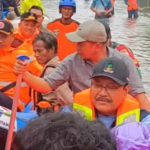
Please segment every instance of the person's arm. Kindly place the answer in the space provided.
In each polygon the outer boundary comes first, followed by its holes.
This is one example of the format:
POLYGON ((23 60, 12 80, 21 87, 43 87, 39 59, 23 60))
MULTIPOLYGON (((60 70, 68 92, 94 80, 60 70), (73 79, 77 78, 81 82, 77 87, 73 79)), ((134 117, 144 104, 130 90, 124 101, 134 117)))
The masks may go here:
POLYGON ((49 85, 51 84, 49 84, 42 78, 36 76, 32 74, 27 71, 23 74, 23 80, 32 88, 37 91, 41 93, 46 93, 44 94, 51 92, 52 90, 51 86, 49 85))
POLYGON ((24 62, 19 60, 17 60, 14 68, 14 72, 17 74, 22 74, 23 76, 24 81, 26 81, 29 86, 30 86, 37 91, 43 93, 47 93, 51 92, 51 91, 56 89, 61 85, 67 81, 69 80, 70 74, 70 67, 69 62, 66 58, 66 62, 65 59, 52 73, 45 76, 43 77, 45 78, 40 78, 28 72, 30 65, 28 62, 24 62))
POLYGON ((107 12, 105 10, 101 11, 96 9, 96 8, 91 7, 91 9, 95 14, 96 16, 100 16, 105 15, 103 14, 107 12))
POLYGON ((48 93, 52 91, 52 89, 50 85, 43 79, 30 73, 29 71, 28 73, 28 69, 29 69, 31 64, 29 62, 25 61, 23 61, 17 60, 15 65, 14 68, 14 73, 18 75, 22 75, 23 76, 23 80, 32 88, 39 92, 44 93, 48 93))

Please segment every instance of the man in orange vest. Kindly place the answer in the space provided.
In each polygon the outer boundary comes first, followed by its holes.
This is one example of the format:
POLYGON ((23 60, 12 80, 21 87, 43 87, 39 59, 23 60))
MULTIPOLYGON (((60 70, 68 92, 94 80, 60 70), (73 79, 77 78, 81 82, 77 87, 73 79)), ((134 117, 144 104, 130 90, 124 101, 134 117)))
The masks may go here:
POLYGON ((129 122, 138 122, 142 119, 147 115, 149 114, 146 110, 140 111, 140 105, 138 101, 134 98, 132 96, 128 95, 129 86, 128 85, 129 76, 129 72, 127 67, 125 63, 120 59, 113 57, 112 58, 108 58, 104 60, 100 63, 95 66, 92 76, 91 88, 89 89, 76 94, 74 102, 73 107, 74 110, 80 112, 89 120, 93 120, 98 119, 102 121, 105 125, 106 127, 111 128, 116 125, 120 125, 129 122))
POLYGON ((33 47, 32 46, 32 42, 35 37, 39 34, 39 32, 37 28, 38 22, 36 15, 30 13, 26 13, 21 15, 21 18, 18 29, 14 34, 15 34, 15 39, 12 45, 12 47, 17 48, 15 47, 26 50, 32 55, 34 55, 33 47))
MULTIPOLYGON (((0 21, 0 102, 2 102, 3 103, 5 107, 10 108, 11 106, 11 102, 9 103, 8 101, 13 98, 15 90, 15 82, 17 78, 17 75, 14 73, 13 68, 15 63, 18 56, 23 55, 28 56, 32 56, 25 50, 15 49, 11 47, 11 45, 14 39, 13 28, 12 24, 10 22, 4 21, 0 21), (10 97, 9 98, 7 97, 6 96, 6 95, 10 97)), ((29 88, 27 84, 23 82, 21 85, 19 101, 19 109, 22 110, 24 109, 24 105, 25 107, 30 101, 29 92, 29 88)), ((30 69, 31 72, 36 75, 41 73, 38 67, 37 66, 37 62, 33 59, 29 59, 33 62, 31 63, 32 67, 30 69)))
POLYGON ((61 60, 62 60, 67 56, 75 52, 76 50, 76 44, 68 40, 65 34, 71 32, 75 31, 79 25, 79 22, 76 21, 72 19, 73 14, 76 12, 76 2, 73 0, 60 0, 59 7, 59 11, 62 15, 63 16, 59 19, 54 20, 54 21, 48 24, 47 28, 55 34, 58 40, 58 55, 60 59, 61 60))
POLYGON ((125 0, 125 4, 127 5, 128 14, 128 18, 131 19, 137 19, 139 15, 138 16, 138 11, 140 8, 139 7, 138 0, 125 0))

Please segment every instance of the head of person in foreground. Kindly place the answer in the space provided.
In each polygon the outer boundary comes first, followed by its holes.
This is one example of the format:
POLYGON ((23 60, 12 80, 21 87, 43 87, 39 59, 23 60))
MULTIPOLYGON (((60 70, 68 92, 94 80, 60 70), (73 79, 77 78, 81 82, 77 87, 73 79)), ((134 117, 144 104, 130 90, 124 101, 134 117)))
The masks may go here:
POLYGON ((35 150, 33 149, 40 150, 48 150, 46 149, 55 150, 84 150, 82 149, 91 150, 116 150, 116 144, 110 132, 106 129, 104 125, 98 122, 89 122, 87 121, 82 117, 78 114, 64 113, 47 113, 38 119, 34 121, 25 129, 17 133, 14 139, 12 149, 15 150, 35 150))

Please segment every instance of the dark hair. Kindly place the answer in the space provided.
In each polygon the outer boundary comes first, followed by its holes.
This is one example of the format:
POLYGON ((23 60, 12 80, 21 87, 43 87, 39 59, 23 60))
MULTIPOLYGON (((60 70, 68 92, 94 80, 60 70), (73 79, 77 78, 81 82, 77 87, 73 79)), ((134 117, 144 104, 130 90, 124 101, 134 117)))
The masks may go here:
POLYGON ((53 49, 55 54, 57 53, 57 49, 58 45, 57 44, 57 40, 55 36, 51 33, 48 31, 43 32, 45 31, 41 32, 33 41, 33 44, 38 41, 40 40, 44 42, 45 44, 45 48, 48 50, 52 48, 53 49))
POLYGON ((82 117, 78 114, 64 113, 47 113, 31 123, 28 127, 23 130, 18 132, 15 136, 12 146, 12 150, 66 150, 116 150, 116 144, 114 140, 111 135, 110 131, 101 123, 97 122, 91 122, 87 121, 82 117))
POLYGON ((39 6, 34 5, 29 9, 29 13, 32 9, 40 10, 42 13, 43 16, 43 9, 39 6))

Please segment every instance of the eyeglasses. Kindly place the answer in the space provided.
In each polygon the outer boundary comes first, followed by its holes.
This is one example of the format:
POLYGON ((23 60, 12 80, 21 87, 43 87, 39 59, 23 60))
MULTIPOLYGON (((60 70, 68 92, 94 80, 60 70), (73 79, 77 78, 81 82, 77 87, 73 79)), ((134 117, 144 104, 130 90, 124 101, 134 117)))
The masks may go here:
POLYGON ((94 84, 92 84, 92 87, 95 91, 100 92, 101 92, 104 88, 106 92, 110 93, 114 92, 120 88, 125 86, 123 86, 114 84, 109 84, 104 86, 99 84, 98 85, 94 84))

